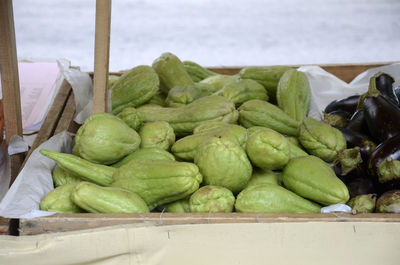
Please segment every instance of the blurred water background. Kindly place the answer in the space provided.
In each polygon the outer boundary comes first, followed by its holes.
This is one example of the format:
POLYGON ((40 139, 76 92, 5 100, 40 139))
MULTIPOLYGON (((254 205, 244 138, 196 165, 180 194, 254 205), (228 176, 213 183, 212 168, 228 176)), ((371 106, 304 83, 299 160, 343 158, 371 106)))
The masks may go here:
MULTIPOLYGON (((400 61, 400 0, 307 0, 245 0, 201 0, 195 1, 173 0, 114 0, 112 4, 112 16, 110 50, 110 72, 128 69, 140 64, 150 65, 162 52, 170 51, 183 60, 193 60, 205 66, 239 66, 250 65, 359 63, 400 61)), ((94 58, 95 1, 70 0, 66 1, 32 0, 17 0, 13 2, 18 58, 65 58, 71 61, 71 65, 80 66, 83 71, 93 71, 94 58)))

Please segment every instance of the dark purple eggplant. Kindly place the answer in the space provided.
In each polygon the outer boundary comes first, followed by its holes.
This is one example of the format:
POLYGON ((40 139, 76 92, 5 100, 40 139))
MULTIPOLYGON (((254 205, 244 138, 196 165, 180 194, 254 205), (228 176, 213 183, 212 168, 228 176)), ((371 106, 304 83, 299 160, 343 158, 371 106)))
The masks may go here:
POLYGON ((396 188, 400 188, 400 135, 399 133, 396 137, 391 138, 380 144, 370 156, 368 163, 368 170, 369 174, 375 178, 379 182, 383 189, 383 190, 387 190, 396 188))
POLYGON ((365 194, 377 193, 377 186, 374 181, 370 178, 357 178, 346 185, 349 191, 350 198, 365 194))
POLYGON ((346 140, 347 146, 349 148, 359 147, 360 149, 361 157, 363 161, 368 161, 369 159, 370 154, 375 150, 376 146, 376 144, 366 135, 351 130, 347 128, 345 128, 335 127, 341 131, 346 140))
POLYGON ((361 95, 354 95, 338 100, 333 101, 327 105, 324 111, 326 113, 330 113, 334 111, 339 110, 347 112, 351 115, 356 111, 360 96, 361 95))
POLYGON ((369 135, 368 128, 365 118, 364 111, 363 109, 360 109, 356 111, 349 120, 349 121, 346 127, 347 128, 355 132, 361 133, 367 135, 369 135))
POLYGON ((346 127, 351 116, 349 113, 341 110, 337 110, 329 113, 324 113, 324 117, 323 121, 327 123, 332 126, 341 127, 343 128, 346 127))
POLYGON ((381 94, 377 89, 375 79, 379 76, 380 72, 379 74, 373 76, 370 80, 369 88, 367 93, 363 95, 360 100, 359 109, 362 108, 364 111, 365 119, 368 126, 368 130, 373 139, 379 143, 380 143, 390 138, 395 136, 400 133, 400 108, 396 105, 390 100, 386 97, 381 94))
POLYGON ((376 84, 376 88, 379 90, 382 95, 386 97, 390 100, 396 105, 399 106, 399 101, 394 91, 393 86, 394 81, 395 81, 393 77, 385 73, 381 73, 375 78, 376 84))

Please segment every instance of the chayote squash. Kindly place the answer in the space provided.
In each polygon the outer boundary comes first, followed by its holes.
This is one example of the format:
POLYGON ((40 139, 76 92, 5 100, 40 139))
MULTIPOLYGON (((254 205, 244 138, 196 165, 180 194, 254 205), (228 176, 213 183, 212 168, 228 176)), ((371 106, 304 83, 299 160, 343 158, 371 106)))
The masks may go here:
POLYGON ((167 151, 163 149, 157 148, 143 148, 137 150, 116 163, 111 165, 111 167, 119 168, 120 167, 128 163, 133 160, 138 159, 162 160, 175 160, 175 158, 172 154, 167 151))
POLYGON ((215 91, 219 91, 220 90, 227 84, 233 81, 239 80, 240 78, 239 76, 235 75, 228 75, 218 74, 206 78, 199 82, 197 83, 200 84, 207 84, 212 85, 215 89, 215 91))
POLYGON ((167 106, 166 105, 165 101, 166 99, 166 95, 159 90, 146 104, 153 105, 157 105, 163 107, 167 106))
POLYGON ((263 130, 261 130, 250 135, 246 143, 246 151, 249 158, 252 163, 256 166, 265 170, 281 170, 288 162, 290 158, 290 146, 286 137, 275 131, 271 129, 266 128, 263 130))
POLYGON ((134 159, 127 164, 120 167, 113 176, 113 182, 111 186, 125 188, 138 194, 146 202, 151 210, 157 206, 185 198, 190 195, 198 189, 202 179, 199 169, 195 164, 191 163, 166 160, 134 159))
POLYGON ((342 203, 346 203, 349 199, 349 192, 346 186, 336 175, 332 168, 322 160, 315 156, 310 155, 308 156, 298 157, 290 160, 283 170, 282 176, 282 180, 286 188, 287 188, 300 196, 304 197, 324 205, 328 205, 342 203))
POLYGON ((293 68, 286 66, 253 66, 249 67, 246 67, 241 70, 239 74, 240 78, 247 79, 251 79, 256 81, 265 87, 268 93, 268 95, 272 102, 276 102, 276 93, 279 81, 284 73, 293 68))
POLYGON ((161 205, 161 206, 157 208, 161 210, 159 211, 164 211, 174 213, 186 213, 190 212, 189 199, 191 197, 187 197, 187 198, 182 199, 169 203, 165 205, 161 205))
POLYGON ((89 182, 81 182, 75 186, 71 194, 71 198, 74 203, 87 211, 91 213, 148 213, 149 209, 144 200, 136 194, 128 190, 114 187, 102 187, 89 182))
POLYGON ((219 186, 207 185, 202 187, 192 194, 189 201, 190 212, 223 213, 228 213, 233 211, 234 204, 235 202, 235 198, 233 194, 229 189, 219 186))
POLYGON ((188 60, 182 62, 186 71, 194 82, 198 82, 210 76, 216 75, 217 73, 211 71, 192 61, 188 61, 188 60))
POLYGON ((264 170, 258 169, 254 171, 246 187, 253 186, 251 185, 268 184, 273 184, 280 185, 281 179, 281 172, 276 172, 269 170, 264 170))
POLYGON ((65 184, 72 183, 77 183, 81 181, 81 179, 72 173, 64 169, 58 165, 56 165, 53 170, 52 173, 52 178, 54 183, 56 187, 61 186, 65 184))
POLYGON ((178 85, 190 85, 188 86, 195 85, 190 76, 186 71, 183 64, 177 56, 169 52, 164 53, 153 62, 152 66, 158 75, 160 82, 160 87, 162 91, 166 94, 168 94, 169 90, 178 85))
POLYGON ((194 128, 193 133, 194 134, 202 133, 211 130, 213 130, 220 127, 224 127, 228 125, 227 123, 218 121, 208 121, 210 122, 206 122, 199 125, 194 128))
POLYGON ((299 128, 300 128, 299 136, 298 138, 301 144, 307 151, 309 153, 315 156, 319 157, 327 162, 331 162, 335 160, 340 150, 346 149, 346 140, 343 135, 341 131, 333 127, 328 124, 310 117, 306 117, 303 121, 299 128))
POLYGON ((211 92, 203 91, 200 87, 196 86, 179 85, 172 88, 171 89, 168 93, 168 95, 165 101, 168 107, 180 107, 188 104, 199 98, 209 95, 211 95, 211 92))
POLYGON ((277 99, 277 103, 280 108, 291 117, 296 120, 300 122, 307 116, 310 106, 311 94, 311 90, 307 76, 302 72, 295 70, 297 69, 292 69, 285 72, 282 76, 279 82, 277 89, 276 95, 277 99))
POLYGON ((138 130, 142 124, 143 120, 141 116, 137 110, 135 108, 131 107, 127 107, 123 109, 117 116, 118 117, 124 121, 128 126, 136 131, 138 131, 138 130))
POLYGON ((246 129, 240 126, 232 124, 220 123, 214 122, 216 123, 206 123, 195 128, 196 132, 192 135, 185 136, 174 143, 171 148, 171 151, 177 158, 188 161, 193 161, 195 153, 197 152, 197 147, 204 141, 212 137, 228 138, 229 139, 236 142, 239 145, 244 147, 247 139, 247 133, 246 129), (211 127, 210 129, 206 129, 205 126, 212 126, 214 125, 217 127, 211 127))
MULTIPOLYGON (((303 150, 298 141, 297 138, 293 137, 286 137, 287 140, 290 148, 289 157, 291 158, 308 155, 308 153, 304 150, 303 150)), ((259 126, 255 126, 247 129, 248 133, 248 136, 252 135, 252 134, 261 130, 271 130, 268 128, 259 126)))
POLYGON ((207 96, 196 100, 189 104, 179 108, 165 108, 146 105, 138 108, 138 110, 142 116, 145 122, 158 121, 165 121, 169 123, 174 130, 176 136, 182 136, 191 134, 196 126, 209 121, 222 121, 228 123, 235 123, 238 118, 238 112, 235 108, 233 102, 221 96, 207 96))
POLYGON ((267 101, 268 99, 267 91, 265 89, 262 85, 255 81, 250 79, 239 79, 237 80, 231 81, 224 85, 222 89, 218 93, 218 94, 227 98, 234 102, 236 106, 239 106, 243 103, 249 100, 254 99, 264 100, 267 101))
POLYGON ((112 105, 112 113, 117 114, 127 107, 135 107, 139 106, 148 101, 156 94, 159 89, 160 82, 157 73, 149 66, 142 65, 135 67, 121 76, 112 87, 111 101, 112 105))
POLYGON ((141 128, 139 132, 141 139, 141 148, 160 148, 165 150, 169 150, 171 146, 175 141, 175 135, 173 129, 168 122, 162 121, 157 121, 153 122, 149 122, 144 124, 141 128))
POLYGON ((65 213, 76 213, 83 212, 83 210, 71 200, 70 196, 74 188, 77 183, 69 183, 60 186, 54 189, 47 194, 40 204, 40 209, 45 211, 65 213))
POLYGON ((239 120, 240 124, 247 128, 255 126, 260 126, 270 128, 282 134, 292 136, 297 136, 299 132, 299 125, 301 124, 289 116, 278 107, 268 102, 261 100, 253 99, 255 100, 250 100, 244 103, 238 108, 239 112, 239 120))
POLYGON ((234 141, 227 138, 212 137, 205 141, 204 141, 199 145, 194 157, 194 162, 198 166, 203 177, 203 185, 212 185, 221 186, 227 188, 236 194, 242 190, 247 185, 252 173, 252 166, 243 148, 234 141))
POLYGON ((87 118, 83 124, 78 130, 74 138, 72 153, 92 162, 102 164, 111 164, 119 160, 139 148, 141 140, 137 132, 131 128, 121 119, 111 114, 105 113, 96 113, 87 118))
POLYGON ((61 153, 50 150, 45 149, 41 149, 40 153, 57 162, 60 167, 68 171, 78 177, 82 180, 90 181, 103 186, 107 186, 111 184, 113 175, 116 170, 115 168, 104 165, 93 163, 74 155, 65 153, 61 153))
POLYGON ((321 208, 319 205, 304 198, 276 184, 260 184, 258 185, 252 185, 246 188, 238 194, 235 205, 236 212, 255 213, 319 213, 321 208))

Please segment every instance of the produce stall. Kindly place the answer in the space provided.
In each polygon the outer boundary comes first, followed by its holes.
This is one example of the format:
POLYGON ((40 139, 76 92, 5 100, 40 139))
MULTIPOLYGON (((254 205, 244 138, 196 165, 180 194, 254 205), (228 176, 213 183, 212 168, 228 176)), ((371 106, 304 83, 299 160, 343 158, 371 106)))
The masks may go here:
MULTIPOLYGON (((375 213, 370 208, 368 213, 347 212, 338 207, 325 213, 320 208, 339 204, 344 207, 350 198, 348 188, 328 165, 335 160, 339 152, 346 148, 336 143, 346 141, 338 130, 334 130, 333 157, 331 152, 314 153, 312 147, 306 147, 310 137, 300 141, 304 154, 296 157, 315 157, 303 162, 287 153, 285 162, 275 159, 273 163, 263 160, 269 148, 258 150, 264 143, 261 139, 252 146, 250 140, 269 132, 281 140, 284 146, 289 146, 289 140, 280 135, 300 137, 298 130, 308 115, 309 107, 302 105, 310 101, 319 104, 310 95, 328 88, 315 86, 317 80, 336 77, 340 79, 322 85, 343 81, 348 83, 357 77, 366 92, 365 81, 375 74, 375 70, 366 76, 358 75, 372 69, 397 71, 396 63, 384 63, 365 65, 324 65, 317 70, 310 66, 284 66, 286 70, 268 77, 275 80, 275 86, 283 96, 271 93, 254 80, 254 94, 245 94, 253 88, 237 89, 230 97, 227 84, 208 95, 198 93, 196 97, 173 98, 170 91, 188 76, 189 87, 194 82, 179 58, 167 52, 156 59, 151 67, 136 66, 131 70, 111 74, 119 76, 111 88, 114 98, 108 104, 108 40, 111 1, 98 1, 94 82, 93 117, 99 117, 107 122, 92 125, 97 119, 88 117, 81 127, 74 122, 75 112, 75 99, 70 85, 66 82, 58 94, 38 136, 36 144, 28 154, 23 166, 3 205, 10 216, 18 221, 11 225, 21 236, 0 238, 0 256, 7 264, 30 261, 34 263, 54 264, 57 256, 57 262, 91 264, 204 264, 208 263, 229 264, 259 264, 267 261, 276 264, 304 263, 313 264, 376 264, 397 264, 400 257, 397 250, 400 233, 400 215, 395 213, 375 213), (136 168, 144 167, 142 175, 151 174, 156 179, 172 172, 176 182, 159 182, 164 188, 154 194, 146 182, 138 182, 127 189, 141 195, 130 195, 129 203, 121 190, 110 190, 107 176, 112 175, 112 186, 120 188, 130 187, 129 182, 116 183, 119 177, 111 164, 120 163, 121 159, 145 148, 139 146, 147 140, 153 145, 143 128, 134 130, 134 120, 115 117, 129 107, 139 109, 144 123, 159 122, 167 128, 163 143, 168 145, 164 151, 156 151, 152 156, 168 153, 180 158, 156 160, 152 158, 132 160, 119 171, 128 170, 128 175, 134 175, 136 168), (222 143, 230 147, 223 152, 237 152, 242 159, 229 161, 235 155, 225 157, 226 165, 220 163, 210 170, 206 168, 225 154, 212 147, 229 138, 226 130, 214 132, 190 151, 192 157, 188 158, 173 145, 187 137, 218 128, 231 126, 245 132, 246 148, 231 140, 222 143), (84 180, 84 185, 74 185, 74 205, 56 204, 60 194, 46 204, 45 199, 55 189, 54 161, 84 180), (98 136, 83 133, 83 126, 96 133, 97 126, 106 130, 105 137, 112 137, 123 131, 132 135, 129 139, 118 140, 135 147, 121 155, 105 142, 95 143, 96 149, 84 149, 98 136), (258 112, 267 102, 268 113, 274 113, 285 122, 277 126, 263 123, 270 118, 266 116, 256 120, 246 119, 243 113, 249 111, 258 112), (260 168, 266 171, 284 171, 283 177, 273 174, 262 184, 246 187, 254 171, 260 168), (306 186, 308 181, 299 172, 311 169, 305 176, 318 175, 312 180, 319 195, 291 185, 290 177, 306 186), (150 100, 155 100, 160 88, 171 98, 170 104, 181 104, 186 106, 143 106, 150 100), (200 195, 196 205, 192 196, 200 189, 200 184, 205 177, 204 186, 226 186, 222 189, 208 190, 204 193, 223 192, 215 198, 200 195), (285 106, 301 106, 291 118, 280 112, 287 107, 277 105, 280 98, 294 101, 285 106), (181 208, 177 211, 167 207, 169 203, 188 198, 190 194, 189 211, 181 208), (211 111, 218 112, 221 103, 234 114, 218 120, 211 111), (118 213, 110 211, 109 205, 101 204, 108 195, 116 199, 116 204, 111 204, 111 208, 122 210, 118 213), (250 195, 239 204, 239 194, 246 190, 259 192, 257 196, 250 195), (11 199, 28 197, 27 209, 14 208, 20 202, 11 199), (226 183, 219 176, 237 173, 241 174, 226 183), (183 175, 190 183, 180 182, 181 175, 173 171, 178 169, 189 171, 183 175), (211 97, 212 101, 201 108, 192 106, 211 97), (305 165, 288 168, 289 160, 305 165), (279 79, 290 70, 286 84, 279 79), (271 193, 276 204, 265 203, 271 193), (135 90, 126 92, 127 83, 132 83, 135 90), (21 194, 21 190, 32 190, 38 194, 21 194), (171 123, 175 140, 169 141, 170 132, 171 123), (102 199, 91 200, 100 194, 107 194, 102 199), (226 171, 216 176, 212 174, 221 169, 226 171), (244 176, 245 180, 236 182, 235 178, 244 176), (310 86, 304 84, 304 77, 310 81, 310 86), (176 62, 166 67, 161 63, 176 62), (322 184, 318 184, 319 178, 325 178, 322 184), (166 69, 174 69, 172 76, 166 69), (292 100, 292 94, 301 96, 292 100), (245 161, 245 166, 235 167, 245 161), (278 183, 271 184, 271 177, 278 183), (165 193, 171 187, 176 190, 165 193), (145 171, 146 166, 154 171, 145 171), (103 153, 95 154, 99 148, 103 153), (235 171, 228 174, 230 167, 235 171), (315 73, 324 70, 320 76, 315 73), (104 129, 110 123, 112 128, 104 129), (275 132, 281 128, 281 134, 275 132), (92 195, 85 199, 85 194, 92 195)), ((239 79, 255 70, 267 70, 274 66, 218 68, 195 66, 199 72, 218 77, 239 79)), ((319 128, 320 124, 329 131, 335 127, 313 118, 310 127, 319 128)), ((18 121, 18 108, 5 97, 5 106, 10 103, 18 121)), ((15 83, 2 88, 14 92, 19 88, 15 83)), ((159 127, 152 127, 147 134, 161 134, 159 127)), ((13 131, 8 131, 7 136, 18 134, 18 122, 13 131)), ((13 65, 14 72, 9 74, 2 72, 4 79, 18 72, 13 65)), ((323 134, 322 141, 331 135, 323 134)), ((15 93, 10 98, 19 98, 15 93)))

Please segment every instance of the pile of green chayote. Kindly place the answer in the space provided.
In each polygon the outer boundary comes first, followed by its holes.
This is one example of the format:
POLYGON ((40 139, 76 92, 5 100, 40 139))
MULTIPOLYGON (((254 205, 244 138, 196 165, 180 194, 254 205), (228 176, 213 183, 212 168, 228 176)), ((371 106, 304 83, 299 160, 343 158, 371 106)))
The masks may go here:
POLYGON ((336 175, 332 167, 341 152, 346 149, 346 141, 341 132, 327 123, 308 117, 311 92, 306 74, 286 66, 246 67, 235 75, 217 74, 191 61, 182 61, 172 53, 164 53, 149 66, 137 66, 119 77, 110 78, 112 113, 98 113, 89 117, 76 133, 73 142, 72 154, 60 153, 49 150, 40 150, 42 154, 56 161, 57 165, 52 172, 55 188, 41 202, 41 209, 54 212, 141 213, 152 211, 183 212, 231 212, 304 213, 319 212, 322 206, 349 202, 349 189, 336 175))

